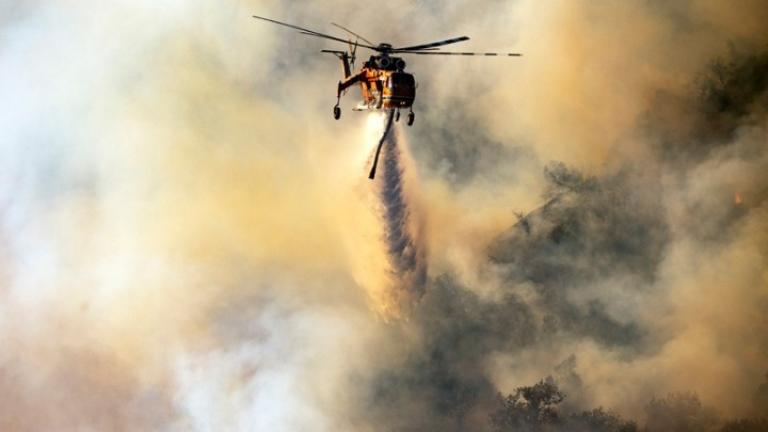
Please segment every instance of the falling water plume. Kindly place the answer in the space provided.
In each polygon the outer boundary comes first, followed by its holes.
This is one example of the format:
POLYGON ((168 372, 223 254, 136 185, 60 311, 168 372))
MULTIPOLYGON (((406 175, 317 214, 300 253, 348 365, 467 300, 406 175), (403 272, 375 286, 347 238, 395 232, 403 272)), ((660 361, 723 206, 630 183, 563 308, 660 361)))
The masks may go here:
POLYGON ((394 113, 390 112, 385 116, 379 116, 375 119, 374 126, 382 131, 374 152, 369 178, 373 180, 371 184, 372 207, 379 226, 380 247, 382 247, 384 260, 380 267, 384 267, 383 276, 385 286, 379 303, 383 303, 387 315, 401 315, 422 296, 426 277, 426 269, 423 243, 420 238, 420 221, 417 215, 414 190, 415 177, 410 166, 407 148, 400 132, 394 125, 394 113))

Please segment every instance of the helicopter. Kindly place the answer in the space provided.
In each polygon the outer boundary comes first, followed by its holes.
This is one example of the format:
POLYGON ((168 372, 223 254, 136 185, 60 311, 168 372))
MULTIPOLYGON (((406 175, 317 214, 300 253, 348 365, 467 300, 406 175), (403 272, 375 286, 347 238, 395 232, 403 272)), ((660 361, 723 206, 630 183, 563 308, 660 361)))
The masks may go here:
POLYGON ((333 108, 333 116, 337 121, 341 116, 340 100, 342 96, 351 87, 359 83, 363 99, 353 110, 357 111, 376 110, 384 110, 394 114, 395 121, 400 121, 400 109, 408 109, 407 126, 413 125, 415 118, 413 110, 417 84, 413 75, 405 71, 406 63, 399 55, 483 56, 494 57, 499 56, 520 57, 521 53, 496 53, 450 52, 440 51, 440 47, 470 40, 467 36, 456 37, 434 42, 395 48, 391 43, 374 43, 355 32, 335 23, 330 23, 355 39, 344 39, 298 26, 255 15, 254 18, 297 30, 300 34, 322 38, 349 45, 347 50, 332 50, 324 49, 320 52, 332 54, 341 60, 343 77, 337 87, 337 101, 333 108), (357 73, 353 74, 357 50, 360 46, 374 52, 357 73))

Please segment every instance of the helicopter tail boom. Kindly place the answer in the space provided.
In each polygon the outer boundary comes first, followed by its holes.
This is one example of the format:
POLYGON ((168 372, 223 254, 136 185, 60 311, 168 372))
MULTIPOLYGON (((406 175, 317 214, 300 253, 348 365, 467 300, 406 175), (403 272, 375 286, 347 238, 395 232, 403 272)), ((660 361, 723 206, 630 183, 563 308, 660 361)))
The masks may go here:
POLYGON ((343 77, 346 81, 352 74, 351 69, 351 64, 350 60, 352 59, 348 52, 344 51, 330 50, 323 50, 320 52, 327 53, 332 53, 340 59, 342 63, 343 73, 343 77))

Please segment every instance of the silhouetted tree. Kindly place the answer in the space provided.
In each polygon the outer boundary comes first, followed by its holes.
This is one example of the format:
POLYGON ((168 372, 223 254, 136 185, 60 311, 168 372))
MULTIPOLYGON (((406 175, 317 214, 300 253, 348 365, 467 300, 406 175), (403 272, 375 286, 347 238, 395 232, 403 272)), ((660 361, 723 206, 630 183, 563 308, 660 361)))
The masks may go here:
POLYGON ((597 184, 597 180, 592 177, 587 177, 577 170, 570 168, 561 162, 552 162, 545 167, 544 172, 545 179, 547 180, 547 195, 550 197, 555 197, 564 192, 576 192, 595 188, 597 184))
POLYGON ((720 430, 720 432, 764 432, 768 431, 768 419, 763 418, 761 419, 744 419, 727 422, 720 430))
POLYGON ((618 415, 610 411, 606 411, 602 408, 598 408, 593 410, 571 415, 567 418, 561 430, 571 432, 637 432, 639 427, 633 422, 629 421, 625 421, 618 415))
POLYGON ((755 393, 753 397, 753 402, 755 410, 759 413, 768 413, 768 374, 766 374, 765 380, 758 388, 755 393))
POLYGON ((715 431, 720 422, 719 417, 715 410, 702 405, 697 395, 690 393, 673 393, 664 398, 651 400, 645 409, 647 415, 646 432, 700 432, 715 431))
POLYGON ((701 94, 702 104, 711 121, 713 115, 722 116, 726 114, 734 118, 742 117, 750 112, 754 104, 759 102, 760 98, 765 96, 768 86, 768 52, 755 53, 751 54, 739 53, 734 51, 729 59, 718 59, 712 62, 708 72, 701 78, 701 94))
POLYGON ((633 422, 623 420, 619 415, 601 408, 563 416, 558 409, 558 405, 565 399, 565 395, 561 392, 553 379, 549 377, 532 386, 517 388, 514 393, 505 397, 499 396, 500 408, 490 415, 490 423, 495 432, 638 432, 637 425, 633 422))
POLYGON ((551 377, 547 378, 532 386, 516 388, 515 393, 504 397, 499 394, 501 407, 491 415, 490 419, 493 429, 500 432, 509 431, 543 431, 552 430, 559 419, 557 405, 563 401, 565 396, 559 389, 551 377))

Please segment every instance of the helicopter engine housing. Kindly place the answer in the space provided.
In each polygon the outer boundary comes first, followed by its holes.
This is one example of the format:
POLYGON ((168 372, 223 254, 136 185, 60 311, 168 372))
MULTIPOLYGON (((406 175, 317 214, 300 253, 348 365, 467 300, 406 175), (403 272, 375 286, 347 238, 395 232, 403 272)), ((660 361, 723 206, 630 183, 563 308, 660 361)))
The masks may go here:
POLYGON ((383 69, 388 69, 392 64, 392 60, 387 56, 382 56, 377 59, 377 66, 383 69))

